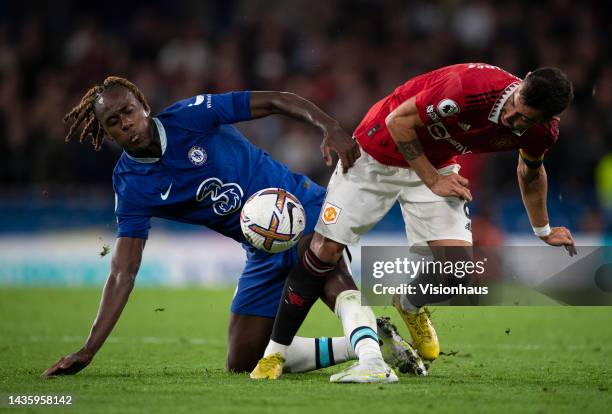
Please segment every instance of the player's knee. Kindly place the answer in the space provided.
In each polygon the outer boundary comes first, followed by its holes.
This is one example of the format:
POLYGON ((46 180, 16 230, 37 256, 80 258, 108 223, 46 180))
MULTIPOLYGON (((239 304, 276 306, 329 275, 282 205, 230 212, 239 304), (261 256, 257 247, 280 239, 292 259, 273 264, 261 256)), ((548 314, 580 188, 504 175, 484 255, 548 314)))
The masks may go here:
POLYGON ((319 259, 324 262, 329 263, 337 263, 340 259, 342 257, 342 253, 345 247, 345 245, 324 237, 318 233, 315 232, 310 244, 310 248, 319 259))
POLYGON ((246 358, 242 356, 230 352, 227 356, 226 363, 226 370, 229 372, 241 373, 246 372, 251 372, 256 365, 258 361, 251 358, 246 358))
POLYGON ((312 240, 313 234, 314 233, 310 233, 305 235, 299 240, 297 247, 299 257, 302 257, 305 253, 305 252, 309 247, 312 240))

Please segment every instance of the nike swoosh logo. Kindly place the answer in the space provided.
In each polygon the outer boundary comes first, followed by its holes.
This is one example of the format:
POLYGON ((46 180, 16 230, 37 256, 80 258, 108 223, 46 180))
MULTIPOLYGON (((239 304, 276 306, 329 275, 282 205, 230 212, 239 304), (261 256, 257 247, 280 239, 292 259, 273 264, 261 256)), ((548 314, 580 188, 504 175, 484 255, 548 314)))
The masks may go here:
POLYGON ((293 211, 295 207, 296 209, 296 205, 290 202, 287 203, 287 208, 289 213, 290 219, 290 234, 293 235, 293 224, 294 220, 293 211))
POLYGON ((168 188, 165 193, 161 193, 160 195, 161 199, 165 201, 168 197, 170 193, 171 187, 172 189, 173 181, 168 188))

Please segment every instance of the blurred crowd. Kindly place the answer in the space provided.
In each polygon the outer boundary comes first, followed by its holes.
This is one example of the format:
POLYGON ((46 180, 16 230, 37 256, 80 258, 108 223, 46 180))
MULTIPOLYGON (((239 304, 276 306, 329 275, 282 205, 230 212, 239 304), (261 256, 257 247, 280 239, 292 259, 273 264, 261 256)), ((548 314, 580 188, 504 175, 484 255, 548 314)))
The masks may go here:
MULTIPOLYGON (((177 100, 204 92, 214 93, 235 90, 289 90, 310 99, 340 121, 350 132, 373 103, 414 75, 448 64, 478 60, 497 65, 521 77, 537 66, 559 66, 575 84, 575 103, 562 116, 560 139, 546 159, 553 202, 580 212, 574 223, 581 231, 598 231, 609 225, 612 207, 612 119, 607 112, 612 106, 612 57, 608 49, 612 39, 611 15, 605 12, 605 2, 533 1, 494 2, 474 1, 325 0, 183 1, 83 2, 60 0, 52 2, 0 2, 0 180, 3 194, 18 194, 25 189, 100 188, 109 193, 111 172, 120 150, 107 140, 101 152, 94 152, 89 140, 79 146, 77 137, 65 145, 66 128, 61 117, 78 103, 84 92, 110 75, 123 76, 138 84, 155 112, 177 100)), ((308 126, 278 116, 242 124, 241 128, 252 141, 292 167, 325 184, 330 173, 320 158, 320 132, 308 126)), ((501 195, 518 196, 515 174, 516 154, 512 153, 468 159, 465 171, 473 178, 476 197, 489 208, 501 195)))

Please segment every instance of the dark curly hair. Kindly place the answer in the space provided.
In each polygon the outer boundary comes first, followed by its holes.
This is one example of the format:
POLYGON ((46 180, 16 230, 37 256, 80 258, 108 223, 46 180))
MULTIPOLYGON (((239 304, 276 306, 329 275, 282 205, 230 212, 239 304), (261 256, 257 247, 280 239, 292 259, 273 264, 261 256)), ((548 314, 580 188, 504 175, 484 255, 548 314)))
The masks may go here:
POLYGON ((96 85, 89 89, 82 98, 79 104, 63 117, 64 124, 72 120, 69 132, 65 138, 65 142, 69 142, 72 136, 79 126, 84 121, 85 125, 80 135, 80 140, 81 144, 87 136, 92 135, 92 143, 96 151, 100 151, 104 138, 104 130, 95 115, 94 106, 96 100, 101 94, 115 86, 121 86, 132 92, 147 112, 150 110, 149 104, 140 90, 131 82, 124 78, 114 76, 110 76, 105 79, 102 85, 96 85))

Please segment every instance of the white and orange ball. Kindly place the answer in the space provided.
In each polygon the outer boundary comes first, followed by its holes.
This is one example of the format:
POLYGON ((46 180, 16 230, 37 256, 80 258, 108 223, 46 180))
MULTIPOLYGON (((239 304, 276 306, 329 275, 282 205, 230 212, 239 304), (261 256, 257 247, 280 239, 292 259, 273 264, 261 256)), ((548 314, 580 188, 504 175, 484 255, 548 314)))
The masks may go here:
POLYGON ((294 246, 302 236, 306 225, 306 216, 304 208, 296 197, 284 189, 278 188, 266 188, 255 193, 246 201, 241 211, 240 222, 242 231, 248 242, 256 248, 271 253, 276 253, 284 251, 294 246))

